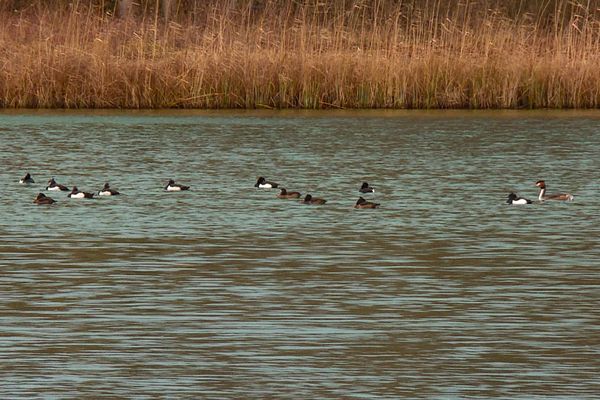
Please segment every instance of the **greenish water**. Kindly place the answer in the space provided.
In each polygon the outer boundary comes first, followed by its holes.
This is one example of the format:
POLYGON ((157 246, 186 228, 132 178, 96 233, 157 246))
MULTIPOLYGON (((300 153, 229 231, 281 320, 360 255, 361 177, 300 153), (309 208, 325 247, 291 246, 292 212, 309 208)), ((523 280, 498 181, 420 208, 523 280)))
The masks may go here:
POLYGON ((0 203, 0 398, 474 398, 595 397, 600 391, 600 205, 599 196, 600 112, 253 112, 239 113, 217 112, 0 112, 0 177, 3 187, 0 203), (106 180, 123 195, 89 200, 68 199, 63 192, 44 192, 58 201, 54 206, 36 206, 31 202, 50 177, 85 191, 98 191, 106 180), (536 200, 538 179, 545 179, 551 191, 573 192, 575 202, 509 206, 504 202, 510 190, 536 200), (277 190, 258 190, 253 185, 260 174, 291 189, 329 200, 325 206, 308 206, 275 197, 277 190), (376 194, 364 196, 382 204, 378 210, 353 210, 362 180, 375 186, 376 194), (169 177, 192 187, 189 192, 167 193, 162 190, 169 177), (37 183, 24 187, 16 182, 29 171, 37 183))

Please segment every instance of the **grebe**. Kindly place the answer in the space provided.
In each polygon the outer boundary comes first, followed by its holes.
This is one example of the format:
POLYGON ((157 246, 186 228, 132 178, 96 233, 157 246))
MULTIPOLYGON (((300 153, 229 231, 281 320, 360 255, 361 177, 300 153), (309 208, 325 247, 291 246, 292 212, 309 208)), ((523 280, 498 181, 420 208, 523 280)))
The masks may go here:
POLYGON ((572 201, 574 198, 574 196, 568 193, 563 193, 548 195, 546 195, 546 183, 542 180, 536 181, 536 186, 540 188, 538 199, 541 201, 549 200, 566 201, 572 201))

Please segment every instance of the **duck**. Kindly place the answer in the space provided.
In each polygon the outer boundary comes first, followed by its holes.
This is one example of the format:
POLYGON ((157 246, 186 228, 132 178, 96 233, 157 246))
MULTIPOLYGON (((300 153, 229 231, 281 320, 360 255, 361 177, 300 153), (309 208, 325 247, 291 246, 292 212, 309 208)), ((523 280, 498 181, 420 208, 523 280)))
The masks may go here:
POLYGON ((31 173, 26 173, 26 175, 22 178, 19 181, 20 184, 31 184, 35 183, 30 174, 31 173))
POLYGON ((375 191, 376 190, 367 183, 368 182, 363 182, 361 187, 359 190, 359 192, 364 193, 374 193, 375 191))
POLYGON ((254 186, 258 188, 267 189, 276 188, 280 185, 279 184, 274 182, 268 181, 263 177, 262 176, 258 178, 258 179, 254 186))
POLYGON ((120 193, 119 192, 115 190, 110 188, 110 186, 108 182, 106 182, 103 187, 98 193, 98 195, 103 196, 109 196, 120 195, 120 193))
POLYGON ((321 198, 313 198, 312 195, 308 194, 307 194, 302 202, 303 204, 307 204, 322 205, 326 203, 326 200, 321 198))
POLYGON ((380 206, 380 204, 367 201, 362 197, 359 197, 354 207, 354 208, 363 209, 374 209, 380 206))
POLYGON ((301 194, 300 192, 286 192, 288 191, 284 188, 282 188, 281 187, 280 192, 277 196, 278 198, 283 199, 295 199, 300 198, 301 194))
POLYGON ((79 191, 77 187, 75 186, 73 186, 71 193, 70 192, 67 196, 70 198, 86 198, 90 199, 93 198, 94 194, 92 193, 79 191))
POLYGON ((532 200, 520 197, 516 194, 511 192, 508 196, 507 203, 513 205, 518 205, 533 204, 532 200))
POLYGON ((65 186, 60 184, 57 184, 53 177, 48 182, 48 187, 47 185, 46 190, 51 191, 69 191, 68 187, 65 186))
POLYGON ((55 200, 51 198, 46 196, 42 193, 38 193, 38 194, 32 203, 40 205, 48 204, 52 204, 56 202, 55 200))
POLYGON ((178 184, 177 185, 173 179, 170 179, 165 187, 165 190, 168 191, 182 191, 189 190, 190 187, 188 186, 178 184))
POLYGON ((561 193, 549 195, 546 195, 546 185, 544 180, 540 180, 536 182, 536 186, 540 188, 538 199, 541 201, 549 200, 566 201, 571 201, 575 198, 572 194, 566 193, 561 193))

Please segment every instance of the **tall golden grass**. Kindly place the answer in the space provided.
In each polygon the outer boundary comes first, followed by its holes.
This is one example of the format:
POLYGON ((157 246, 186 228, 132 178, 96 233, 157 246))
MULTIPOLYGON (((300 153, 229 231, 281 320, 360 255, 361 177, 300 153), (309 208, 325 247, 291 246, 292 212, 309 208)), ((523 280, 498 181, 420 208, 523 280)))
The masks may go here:
POLYGON ((397 0, 306 0, 260 1, 210 0, 190 12, 187 3, 177 2, 171 19, 166 21, 151 3, 148 10, 119 18, 103 0, 101 8, 76 1, 54 8, 43 7, 0 8, 0 107, 67 108, 516 108, 597 108, 600 104, 600 9, 595 1, 538 0, 533 8, 523 8, 523 0, 504 1, 444 0, 403 1, 397 0))

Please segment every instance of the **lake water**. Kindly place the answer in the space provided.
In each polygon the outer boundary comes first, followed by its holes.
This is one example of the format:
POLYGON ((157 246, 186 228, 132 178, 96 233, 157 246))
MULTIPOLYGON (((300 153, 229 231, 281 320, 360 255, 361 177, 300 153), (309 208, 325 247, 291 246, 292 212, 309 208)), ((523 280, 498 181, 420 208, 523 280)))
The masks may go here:
POLYGON ((213 399, 272 398, 306 399, 485 398, 590 398, 600 394, 600 112, 8 112, 0 113, 0 219, 0 398, 200 398, 213 399), (69 199, 63 192, 45 192, 58 202, 50 207, 31 203, 50 178, 85 191, 98 191, 106 181, 124 195, 90 200, 69 199), (550 191, 573 192, 576 201, 510 206, 504 202, 511 191, 536 200, 536 180, 545 179, 550 191), (258 190, 253 185, 261 174, 287 188, 329 200, 323 207, 275 198, 277 190, 258 190), (362 180, 377 188, 367 199, 381 203, 378 210, 353 210, 362 180), (169 178, 192 187, 189 192, 169 193, 162 190, 169 178), (24 187, 16 182, 29 171, 37 183, 24 187))

